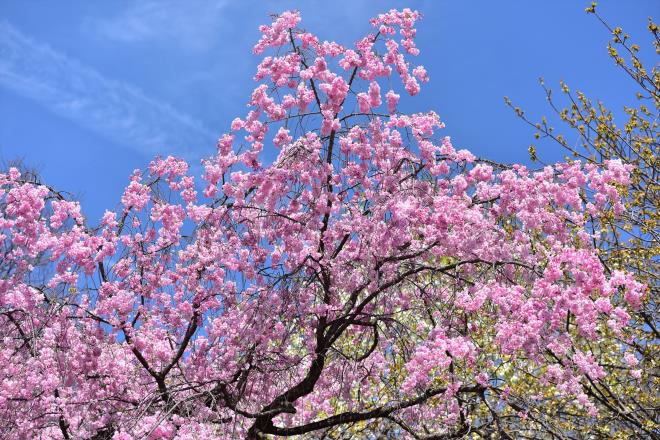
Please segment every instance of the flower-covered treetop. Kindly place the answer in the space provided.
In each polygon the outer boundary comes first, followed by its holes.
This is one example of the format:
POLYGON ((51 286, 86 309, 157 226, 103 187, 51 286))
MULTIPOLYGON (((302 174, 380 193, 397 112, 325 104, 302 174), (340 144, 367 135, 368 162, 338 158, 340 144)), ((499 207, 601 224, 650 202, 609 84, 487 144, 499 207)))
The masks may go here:
POLYGON ((134 172, 116 210, 106 212, 97 228, 88 225, 77 202, 13 169, 0 176, 0 270, 0 433, 4 438, 196 439, 333 434, 358 437, 376 433, 410 439, 504 430, 511 414, 544 426, 534 409, 558 400, 584 411, 596 411, 588 390, 604 376, 593 347, 603 331, 618 332, 628 323, 627 307, 636 307, 645 289, 624 272, 606 273, 592 244, 593 231, 585 230, 586 219, 613 207, 620 209, 617 188, 627 184, 630 169, 613 160, 602 170, 575 161, 532 171, 521 165, 502 167, 453 147, 436 112, 401 113, 400 94, 416 95, 429 77, 424 67, 414 65, 417 12, 406 9, 384 13, 371 20, 372 31, 349 48, 300 30, 298 12, 284 12, 264 27, 253 52, 261 56, 247 114, 234 120, 205 165, 201 185, 189 174, 187 162, 171 157, 155 159, 144 172, 134 172), (519 392, 521 380, 528 384, 526 396, 519 392), (625 306, 614 305, 613 298, 625 298, 625 306))

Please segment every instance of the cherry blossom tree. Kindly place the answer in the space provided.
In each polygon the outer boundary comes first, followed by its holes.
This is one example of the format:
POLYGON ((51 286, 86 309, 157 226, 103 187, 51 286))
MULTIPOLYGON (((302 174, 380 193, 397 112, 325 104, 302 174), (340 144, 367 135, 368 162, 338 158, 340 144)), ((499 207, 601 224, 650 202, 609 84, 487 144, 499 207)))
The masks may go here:
POLYGON ((247 115, 231 122, 231 131, 219 139, 216 154, 205 161, 200 184, 188 171, 188 163, 173 157, 154 159, 146 170, 133 172, 116 211, 107 211, 96 228, 89 225, 78 203, 13 168, 0 176, 1 279, 0 284, 0 434, 5 438, 180 439, 299 437, 356 438, 458 438, 466 436, 560 436, 541 409, 548 399, 595 413, 597 409, 583 384, 598 384, 606 375, 590 345, 605 331, 619 334, 628 326, 629 310, 638 306, 647 289, 624 271, 605 272, 586 224, 587 218, 622 210, 618 191, 628 184, 631 168, 614 159, 599 167, 579 162, 561 163, 534 171, 520 165, 500 166, 453 147, 436 112, 405 114, 399 111, 400 94, 416 95, 429 77, 423 66, 414 66, 417 11, 390 11, 371 20, 372 31, 349 48, 300 30, 298 12, 284 12, 264 27, 253 52, 261 57, 247 115), (523 378, 533 385, 526 394, 517 393, 515 384, 523 378))

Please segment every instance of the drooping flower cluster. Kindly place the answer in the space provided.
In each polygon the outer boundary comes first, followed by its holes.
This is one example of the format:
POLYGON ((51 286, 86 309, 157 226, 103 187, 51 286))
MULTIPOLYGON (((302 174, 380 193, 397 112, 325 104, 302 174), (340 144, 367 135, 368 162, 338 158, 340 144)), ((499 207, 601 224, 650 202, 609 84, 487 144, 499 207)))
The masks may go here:
POLYGON ((200 194, 184 160, 155 158, 146 171, 133 173, 117 210, 106 212, 97 228, 88 226, 77 204, 12 170, 0 176, 2 271, 0 286, 0 434, 5 437, 152 439, 188 439, 300 435, 327 429, 349 432, 357 422, 371 423, 369 430, 394 430, 402 439, 414 432, 455 433, 479 419, 468 408, 489 408, 495 414, 516 401, 508 386, 518 378, 507 371, 536 370, 535 385, 554 387, 560 397, 578 396, 575 405, 594 410, 581 384, 603 378, 597 357, 587 346, 598 341, 600 331, 620 331, 645 289, 624 272, 607 274, 592 246, 585 218, 618 203, 617 185, 626 185, 630 170, 613 160, 604 172, 578 163, 558 164, 535 172, 520 166, 498 168, 452 146, 449 136, 436 141, 443 124, 436 113, 397 114, 398 95, 393 89, 384 94, 388 112, 382 113, 381 82, 396 70, 408 95, 416 95, 429 76, 421 65, 411 69, 407 56, 417 54, 414 25, 421 14, 407 10, 386 13, 372 20, 375 30, 348 49, 296 29, 300 14, 286 11, 265 27, 253 52, 274 51, 259 64, 248 114, 231 122, 231 132, 220 137, 217 154, 204 161, 203 190, 200 194))

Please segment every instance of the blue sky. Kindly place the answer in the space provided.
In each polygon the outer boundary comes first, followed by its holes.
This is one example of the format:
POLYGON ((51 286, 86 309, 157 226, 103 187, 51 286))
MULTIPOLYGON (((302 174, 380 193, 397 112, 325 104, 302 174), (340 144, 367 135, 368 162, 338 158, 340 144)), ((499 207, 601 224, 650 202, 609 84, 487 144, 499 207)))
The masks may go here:
MULTIPOLYGON (((314 1, 141 0, 102 2, 78 1, 2 0, 0 7, 0 158, 5 162, 21 158, 27 166, 36 168, 47 183, 78 196, 92 224, 106 208, 115 208, 132 169, 145 167, 154 155, 176 154, 195 162, 213 153, 216 138, 227 130, 232 118, 244 115, 258 58, 251 53, 260 24, 268 22, 268 14, 298 8, 303 16, 302 26, 323 38, 349 45, 370 28, 367 19, 389 8, 411 7, 425 14, 418 31, 419 63, 425 65, 432 79, 420 96, 405 103, 408 111, 434 110, 442 117, 455 144, 484 157, 504 162, 525 161, 533 133, 502 102, 505 94, 535 117, 549 112, 536 79, 542 75, 552 87, 561 79, 616 108, 633 103, 629 81, 611 64, 605 49, 609 36, 595 18, 583 13, 588 1, 563 0, 457 1, 396 1, 336 0, 332 2, 314 1)), ((624 1, 608 0, 599 2, 599 9, 613 26, 621 26, 640 42, 650 48, 645 30, 647 17, 658 18, 660 3, 652 0, 624 1)), ((548 148, 542 156, 558 158, 559 150, 548 148)))

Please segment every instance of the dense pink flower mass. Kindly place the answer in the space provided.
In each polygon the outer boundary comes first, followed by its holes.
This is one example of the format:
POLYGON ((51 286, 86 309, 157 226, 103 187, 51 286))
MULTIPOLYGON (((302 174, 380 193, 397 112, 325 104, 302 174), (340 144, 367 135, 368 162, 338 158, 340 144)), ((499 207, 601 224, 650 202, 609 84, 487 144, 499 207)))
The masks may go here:
POLYGON ((453 432, 479 420, 465 420, 463 403, 471 398, 493 399, 493 412, 510 397, 504 363, 539 369, 538 382, 590 409, 592 404, 580 387, 581 380, 599 381, 605 373, 583 342, 597 340, 602 329, 618 333, 629 321, 628 307, 637 307, 645 289, 624 272, 606 273, 585 226, 587 216, 598 216, 608 208, 621 209, 616 186, 627 185, 629 169, 614 160, 604 170, 578 162, 562 163, 535 171, 520 165, 504 167, 478 159, 468 151, 455 149, 437 113, 398 114, 399 94, 416 95, 430 76, 422 66, 414 66, 417 12, 406 9, 372 18, 373 31, 349 48, 299 30, 300 14, 286 11, 265 27, 253 53, 267 54, 259 64, 247 113, 231 122, 231 132, 220 137, 217 154, 204 161, 203 183, 197 184, 184 161, 171 157, 155 159, 144 172, 134 172, 115 211, 107 211, 96 228, 89 225, 77 203, 11 169, 0 177, 0 270, 0 438, 211 439, 318 434, 319 430, 344 429, 369 420, 373 430, 390 424, 400 438, 453 432))

